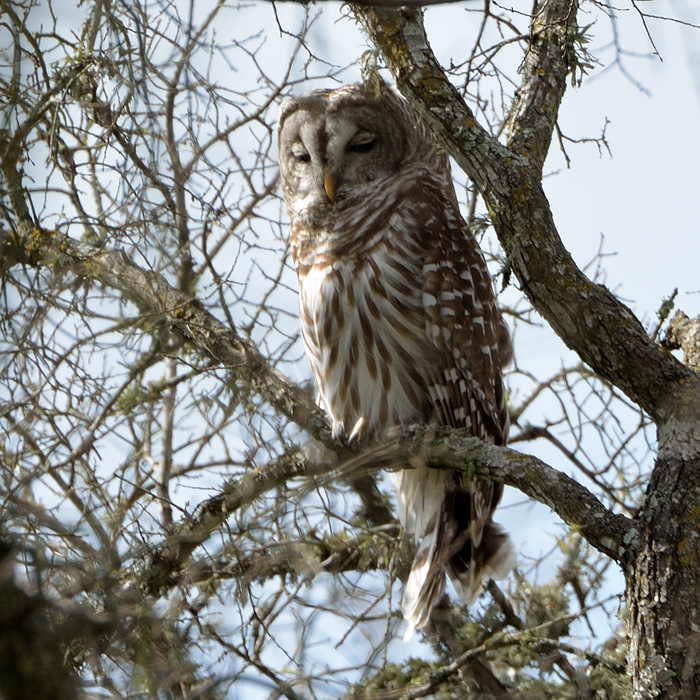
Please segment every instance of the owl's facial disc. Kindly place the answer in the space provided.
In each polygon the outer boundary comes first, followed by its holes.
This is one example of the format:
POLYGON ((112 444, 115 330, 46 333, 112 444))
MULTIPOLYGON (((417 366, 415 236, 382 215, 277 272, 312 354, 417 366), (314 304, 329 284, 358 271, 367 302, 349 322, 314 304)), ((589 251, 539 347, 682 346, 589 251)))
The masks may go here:
POLYGON ((405 155, 408 141, 403 130, 395 128, 382 105, 340 92, 330 100, 323 94, 314 94, 297 102, 296 109, 292 109, 294 103, 289 103, 280 131, 280 163, 283 173, 283 185, 290 213, 316 226, 323 226, 327 220, 333 220, 339 209, 350 209, 371 196, 375 188, 383 188, 385 182, 396 174, 405 155))

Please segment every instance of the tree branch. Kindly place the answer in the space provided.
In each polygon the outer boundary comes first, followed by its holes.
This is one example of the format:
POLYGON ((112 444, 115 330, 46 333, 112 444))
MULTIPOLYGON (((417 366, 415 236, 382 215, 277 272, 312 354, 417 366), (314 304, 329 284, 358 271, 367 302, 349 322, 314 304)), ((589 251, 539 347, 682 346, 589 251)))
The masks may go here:
MULTIPOLYGON (((147 589, 152 595, 157 595, 161 589, 168 589, 183 577, 188 577, 190 572, 182 574, 187 561, 196 549, 200 546, 234 514, 245 509, 265 494, 294 479, 304 478, 316 486, 330 485, 338 480, 339 470, 337 464, 315 464, 305 460, 298 450, 291 450, 281 457, 262 467, 249 470, 240 477, 227 483, 221 492, 200 504, 194 514, 175 526, 173 534, 148 554, 149 564, 145 567, 135 567, 139 572, 139 587, 147 589)), ((330 541, 315 540, 309 546, 314 558, 325 562, 321 568, 336 573, 352 569, 357 562, 353 560, 350 545, 347 541, 341 546, 330 541)), ((359 484, 370 483, 377 489, 372 475, 380 468, 375 459, 371 469, 354 470, 342 469, 345 479, 357 490, 359 484)), ((369 518, 370 524, 382 527, 398 527, 389 504, 383 501, 375 506, 375 512, 381 510, 381 517, 369 518)), ((271 568, 274 557, 262 568, 271 568)), ((367 500, 363 497, 363 504, 367 511, 367 500)))
POLYGON ((134 303, 142 314, 161 320, 186 339, 195 343, 224 367, 231 371, 237 381, 255 391, 276 410, 304 429, 329 448, 338 449, 337 442, 333 439, 326 417, 305 391, 273 368, 255 346, 239 336, 235 329, 226 326, 204 308, 198 300, 175 289, 160 274, 140 268, 121 251, 102 251, 77 242, 71 238, 57 232, 36 228, 23 236, 0 229, 0 250, 13 247, 16 251, 13 259, 37 268, 47 267, 56 272, 68 272, 83 278, 95 280, 122 293, 124 298, 134 303))
MULTIPOLYGON (((549 653, 561 650, 583 656, 586 652, 561 643, 558 639, 549 639, 540 635, 545 634, 552 627, 563 622, 573 620, 581 613, 576 613, 570 615, 559 616, 540 625, 513 632, 504 630, 497 632, 480 645, 466 650, 451 662, 435 669, 429 674, 427 679, 396 689, 368 692, 360 688, 347 695, 348 700, 414 700, 432 695, 435 690, 445 683, 462 668, 468 665, 470 661, 484 656, 491 651, 519 645, 541 654, 549 653)), ((596 657, 596 662, 604 664, 620 675, 624 671, 619 664, 596 657)), ((510 694, 501 694, 498 698, 511 698, 510 694)))
MULTIPOLYGON (((175 584, 190 555, 235 513, 247 507, 263 495, 292 479, 302 477, 310 480, 314 487, 323 487, 343 479, 367 477, 382 469, 405 468, 412 456, 419 455, 432 467, 457 471, 514 486, 530 497, 548 506, 570 525, 579 529, 582 535, 597 549, 616 560, 622 556, 625 545, 624 539, 631 527, 631 520, 609 510, 585 487, 537 458, 506 448, 490 445, 468 435, 466 430, 411 428, 390 441, 368 449, 339 464, 316 464, 308 462, 297 452, 291 452, 262 468, 250 471, 228 484, 222 492, 201 504, 194 515, 186 519, 180 528, 149 555, 150 564, 146 568, 140 567, 140 586, 145 586, 152 595, 175 584)), ((344 567, 352 568, 352 561, 346 560, 344 567)))
MULTIPOLYGON (((315 532, 308 533, 303 540, 293 540, 270 543, 251 550, 229 543, 221 554, 214 557, 207 556, 184 567, 169 572, 166 587, 197 585, 216 577, 217 580, 234 579, 240 588, 255 580, 268 580, 275 577, 298 576, 310 579, 322 572, 336 574, 352 572, 385 571, 395 550, 400 531, 398 524, 394 524, 357 532, 347 531, 321 536, 315 532)), ((148 587, 152 581, 146 581, 148 587)))
POLYGON ((576 49, 575 40, 580 34, 576 21, 579 0, 550 0, 538 4, 530 26, 530 44, 521 69, 522 82, 514 98, 509 119, 510 133, 507 143, 510 149, 526 159, 528 165, 541 175, 556 125, 560 106, 567 88, 567 80, 575 64, 576 49))
POLYGON ((175 532, 153 551, 149 555, 150 564, 140 575, 139 585, 144 587, 153 595, 157 595, 161 589, 171 587, 191 554, 209 538, 214 531, 221 527, 231 515, 247 507, 264 494, 280 486, 291 479, 306 476, 313 476, 313 469, 307 466, 298 453, 290 452, 261 469, 249 470, 238 479, 230 481, 221 493, 201 503, 193 516, 185 518, 183 522, 176 526, 175 532))
POLYGON ((431 427, 427 430, 415 428, 405 431, 402 436, 371 449, 340 466, 342 472, 355 472, 369 469, 406 467, 410 456, 418 454, 432 467, 464 472, 469 475, 496 481, 515 487, 528 496, 548 506, 570 525, 578 529, 591 545, 618 562, 625 548, 625 537, 632 526, 632 520, 609 510, 589 491, 578 482, 535 457, 506 448, 485 443, 464 431, 431 427))
POLYGON ((463 438, 452 436, 435 450, 431 449, 430 466, 460 470, 473 475, 494 480, 515 487, 532 498, 548 506, 571 526, 577 528, 592 546, 619 562, 624 550, 624 538, 632 525, 632 521, 607 509, 593 494, 575 480, 531 455, 526 455, 509 449, 488 444, 471 437, 463 438))
MULTIPOLYGON (((134 303, 142 314, 162 321, 188 341, 192 342, 232 373, 235 381, 248 390, 256 392, 273 408, 293 422, 343 459, 357 453, 357 449, 344 446, 333 437, 327 418, 304 390, 272 367, 256 346, 241 338, 234 327, 226 326, 204 308, 198 300, 173 288, 160 274, 140 268, 121 251, 102 251, 78 242, 58 232, 29 227, 30 221, 24 220, 16 232, 0 229, 0 251, 10 250, 9 260, 39 268, 47 267, 56 272, 69 272, 79 277, 95 280, 122 293, 124 297, 134 303)), ((370 475, 349 475, 350 482, 362 500, 365 516, 372 524, 381 525, 393 521, 392 511, 370 475)))
MULTIPOLYGON (((584 487, 536 458, 507 449, 486 444, 459 431, 415 428, 389 442, 370 449, 341 464, 332 465, 308 463, 297 453, 291 453, 263 468, 245 473, 240 479, 230 482, 222 493, 203 503, 192 517, 186 520, 181 530, 150 555, 148 567, 129 567, 139 572, 138 588, 145 587, 153 596, 182 582, 195 583, 213 576, 232 576, 241 580, 287 574, 314 574, 321 571, 336 573, 373 569, 390 559, 397 538, 386 527, 359 533, 355 538, 308 538, 301 542, 282 542, 278 553, 268 551, 264 557, 243 551, 231 561, 230 552, 224 553, 225 562, 208 561, 188 566, 187 561, 196 548, 207 540, 227 519, 271 490, 292 479, 301 477, 309 480, 309 488, 323 487, 353 475, 366 476, 383 469, 406 465, 411 456, 419 455, 434 467, 464 471, 473 476, 492 479, 515 486, 531 497, 551 507, 572 526, 577 527, 593 546, 615 559, 620 559, 632 521, 608 510, 584 487)), ((463 662, 470 666, 469 655, 463 662)))
POLYGON ((698 376, 655 344, 633 313, 606 288, 589 281, 576 265, 560 240, 541 182, 541 170, 549 145, 558 110, 572 65, 578 29, 576 23, 577 0, 548 0, 542 3, 533 23, 530 52, 523 67, 523 84, 511 117, 510 147, 504 146, 481 127, 437 61, 429 45, 419 10, 388 10, 351 5, 353 13, 382 54, 398 86, 443 147, 449 152, 482 193, 511 267, 532 304, 570 348, 597 373, 617 386, 659 423, 666 421, 677 403, 680 388, 691 379, 698 385, 698 376))

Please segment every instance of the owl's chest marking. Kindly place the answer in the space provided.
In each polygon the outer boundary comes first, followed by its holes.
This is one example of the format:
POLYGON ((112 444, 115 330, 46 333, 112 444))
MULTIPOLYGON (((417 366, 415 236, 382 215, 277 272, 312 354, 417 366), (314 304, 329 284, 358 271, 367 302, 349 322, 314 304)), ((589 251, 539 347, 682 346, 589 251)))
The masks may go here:
POLYGON ((319 389, 319 403, 331 416, 334 433, 347 435, 350 439, 367 434, 381 434, 392 426, 404 424, 425 418, 426 404, 429 398, 425 379, 427 369, 434 360, 435 349, 426 336, 426 315, 422 305, 420 285, 420 266, 407 262, 385 237, 368 255, 351 260, 329 261, 311 266, 300 280, 300 301, 302 328, 305 345, 319 389))

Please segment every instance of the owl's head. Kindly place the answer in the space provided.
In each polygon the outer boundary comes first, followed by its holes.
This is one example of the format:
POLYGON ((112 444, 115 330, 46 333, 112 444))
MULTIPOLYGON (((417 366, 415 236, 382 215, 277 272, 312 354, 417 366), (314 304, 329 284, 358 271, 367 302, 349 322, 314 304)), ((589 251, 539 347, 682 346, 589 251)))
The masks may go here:
POLYGON ((320 220, 341 208, 355 205, 359 199, 364 199, 402 173, 414 162, 423 162, 430 151, 434 152, 427 131, 420 125, 405 101, 390 88, 383 84, 378 94, 358 83, 331 90, 315 90, 287 100, 282 104, 279 120, 279 155, 281 179, 290 217, 320 220))

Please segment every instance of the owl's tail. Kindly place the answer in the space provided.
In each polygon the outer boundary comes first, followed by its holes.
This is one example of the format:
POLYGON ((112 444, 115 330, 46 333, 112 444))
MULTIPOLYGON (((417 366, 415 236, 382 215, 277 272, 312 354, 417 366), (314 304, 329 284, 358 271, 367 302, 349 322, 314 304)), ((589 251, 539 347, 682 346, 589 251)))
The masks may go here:
POLYGON ((466 480, 450 472, 423 467, 395 472, 399 507, 399 517, 407 533, 412 533, 418 548, 404 591, 402 604, 404 616, 409 625, 403 640, 408 641, 414 632, 427 624, 432 610, 442 595, 447 573, 462 601, 471 605, 481 591, 484 580, 490 578, 498 579, 506 576, 514 564, 515 550, 509 536, 500 526, 492 521, 492 513, 500 497, 502 487, 484 481, 466 480))

